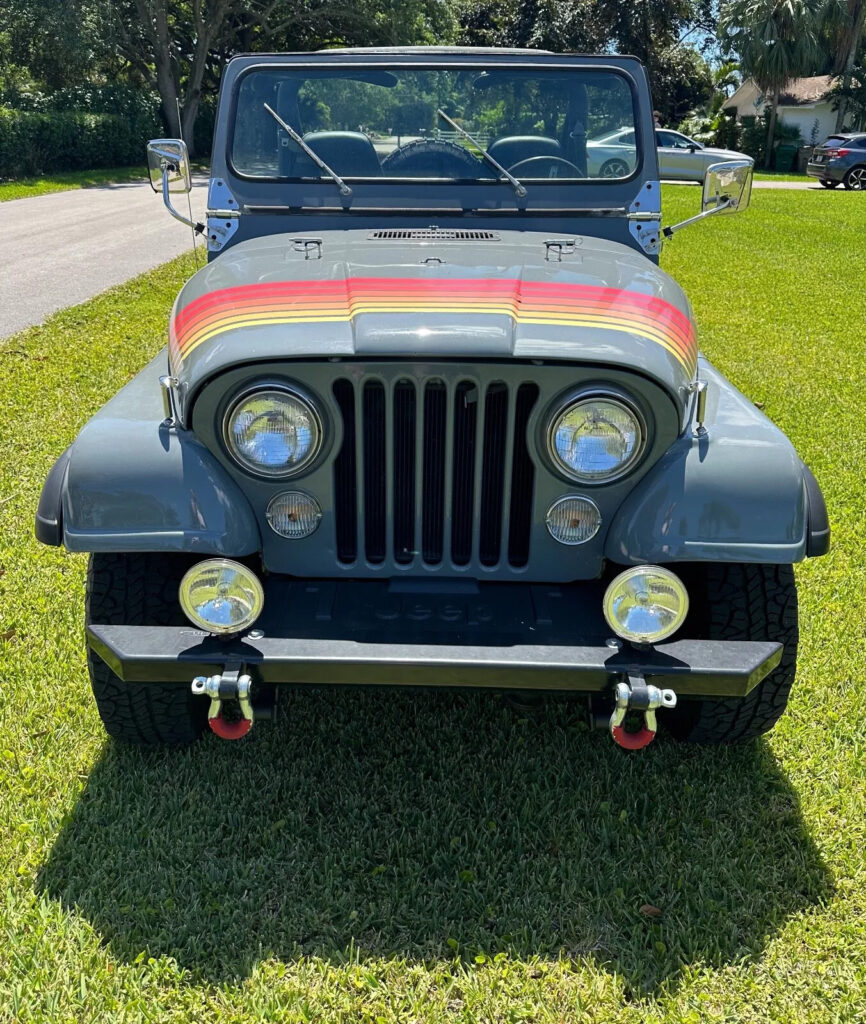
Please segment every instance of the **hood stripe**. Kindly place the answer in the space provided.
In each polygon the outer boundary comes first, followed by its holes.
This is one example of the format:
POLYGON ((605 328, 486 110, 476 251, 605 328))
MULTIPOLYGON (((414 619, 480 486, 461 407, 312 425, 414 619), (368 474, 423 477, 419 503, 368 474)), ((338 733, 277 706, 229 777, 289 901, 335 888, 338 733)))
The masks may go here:
POLYGON ((343 280, 285 282, 240 286, 212 292, 190 303, 173 318, 170 328, 170 358, 175 371, 197 347, 228 331, 249 327, 303 323, 350 322, 356 317, 367 314, 506 316, 517 324, 587 327, 625 332, 659 344, 669 352, 691 377, 696 369, 697 347, 694 328, 688 317, 665 300, 633 291, 554 282, 529 282, 512 279, 440 279, 433 281, 404 278, 351 278, 343 280))

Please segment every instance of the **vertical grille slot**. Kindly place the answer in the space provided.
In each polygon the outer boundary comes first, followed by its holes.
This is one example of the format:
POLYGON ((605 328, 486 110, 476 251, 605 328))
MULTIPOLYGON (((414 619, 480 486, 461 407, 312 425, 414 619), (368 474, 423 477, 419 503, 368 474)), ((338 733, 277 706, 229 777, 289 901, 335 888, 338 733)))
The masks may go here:
POLYGON ((341 413, 343 428, 343 444, 334 464, 335 510, 335 520, 337 555, 340 562, 352 564, 357 558, 357 526, 356 457, 355 404, 354 388, 349 380, 341 379, 334 383, 333 392, 341 413))
POLYGON ((364 386, 362 397, 363 405, 363 471, 364 493, 364 534, 366 559, 375 565, 384 561, 386 552, 386 425, 385 388, 380 381, 368 381, 364 386))
POLYGON ((333 465, 336 558, 342 566, 366 562, 385 571, 466 568, 481 574, 483 570, 520 570, 529 565, 534 506, 535 469, 527 433, 541 391, 535 383, 512 384, 488 376, 469 380, 456 367, 437 376, 410 377, 405 367, 360 380, 343 377, 333 383, 333 393, 342 423, 342 443, 333 465))
POLYGON ((394 451, 393 482, 393 536, 395 561, 400 564, 411 564, 414 555, 415 493, 416 392, 414 383, 408 380, 399 380, 395 386, 393 401, 393 439, 394 451))
POLYGON ((524 383, 518 389, 515 411, 514 442, 511 483, 508 552, 508 562, 515 567, 523 567, 528 563, 529 547, 532 520, 534 469, 527 445, 527 428, 530 415, 538 397, 539 390, 536 384, 524 383))
POLYGON ((451 540, 451 560, 458 565, 466 565, 470 561, 472 550, 472 539, 476 427, 479 399, 478 388, 471 381, 462 381, 456 387, 454 408, 453 473, 451 540))
POLYGON ((436 380, 427 382, 424 393, 423 432, 423 476, 422 555, 424 562, 433 565, 441 563, 443 555, 445 472, 446 471, 445 452, 447 397, 444 381, 436 380))
POLYGON ((479 557, 482 564, 488 566, 496 565, 499 560, 501 543, 508 411, 508 388, 503 382, 494 382, 488 386, 485 401, 481 497, 479 531, 479 557))

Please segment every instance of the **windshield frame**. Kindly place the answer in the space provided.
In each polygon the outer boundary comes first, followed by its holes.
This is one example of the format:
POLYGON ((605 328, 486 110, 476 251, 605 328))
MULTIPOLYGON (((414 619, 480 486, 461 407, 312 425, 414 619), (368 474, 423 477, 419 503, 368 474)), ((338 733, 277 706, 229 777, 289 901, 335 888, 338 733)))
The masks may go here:
MULTIPOLYGON (((299 73, 302 69, 339 72, 352 69, 360 71, 484 71, 508 69, 535 72, 538 76, 605 72, 622 79, 629 90, 635 136, 635 167, 628 176, 617 178, 588 177, 584 178, 529 178, 521 181, 530 190, 608 188, 631 184, 644 175, 644 145, 639 84, 627 69, 595 58, 590 64, 583 60, 573 63, 561 58, 554 64, 546 61, 486 59, 473 53, 472 59, 449 60, 439 56, 420 62, 409 54, 382 59, 377 55, 336 63, 319 54, 308 60, 287 59, 285 63, 269 60, 247 66, 236 76, 231 92, 224 152, 226 168, 233 177, 253 185, 333 188, 333 181, 327 177, 295 177, 251 174, 238 168, 234 161, 234 146, 240 90, 247 76, 263 71, 272 72, 282 70, 299 73)), ((362 193, 364 185, 400 187, 400 195, 411 198, 413 185, 445 190, 457 186, 471 189, 500 187, 508 181, 501 177, 475 178, 443 178, 340 175, 362 193)), ((292 125, 301 132, 303 126, 292 125)))

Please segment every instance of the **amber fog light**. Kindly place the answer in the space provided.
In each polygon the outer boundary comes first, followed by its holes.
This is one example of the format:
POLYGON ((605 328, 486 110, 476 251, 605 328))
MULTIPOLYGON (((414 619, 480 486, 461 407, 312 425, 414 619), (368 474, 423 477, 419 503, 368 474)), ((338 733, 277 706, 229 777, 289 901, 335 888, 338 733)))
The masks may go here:
POLYGON ((212 633, 233 634, 245 630, 255 622, 263 610, 264 598, 262 586, 253 572, 239 563, 228 559, 209 559, 196 564, 184 575, 179 588, 179 598, 182 609, 193 624, 212 633))
POLYGON ((608 587, 603 598, 603 612, 607 623, 617 636, 634 642, 655 643, 669 637, 681 627, 687 615, 689 603, 685 586, 673 572, 658 566, 644 565, 629 569, 617 576, 608 587))
POLYGON ((278 494, 270 501, 266 513, 266 519, 273 530, 281 536, 290 539, 301 539, 311 535, 318 527, 323 514, 318 502, 310 496, 301 492, 292 491, 278 494))
POLYGON ((597 506, 589 498, 578 496, 565 496, 555 501, 548 510, 546 517, 546 525, 552 537, 560 543, 567 545, 578 545, 586 542, 596 535, 601 525, 601 517, 597 506))

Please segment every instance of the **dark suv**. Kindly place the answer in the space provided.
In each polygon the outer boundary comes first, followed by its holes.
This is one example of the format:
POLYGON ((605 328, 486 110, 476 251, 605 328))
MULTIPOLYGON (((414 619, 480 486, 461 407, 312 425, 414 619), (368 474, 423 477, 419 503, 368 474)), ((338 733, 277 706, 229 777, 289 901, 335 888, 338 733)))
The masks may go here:
POLYGON ((849 190, 866 190, 866 133, 833 134, 815 149, 807 167, 807 175, 818 178, 825 188, 835 188, 841 183, 849 190))

